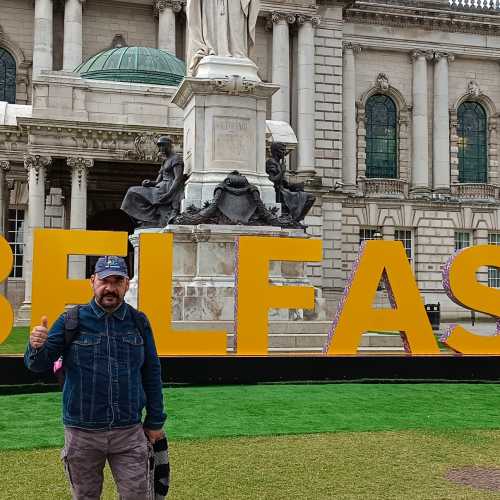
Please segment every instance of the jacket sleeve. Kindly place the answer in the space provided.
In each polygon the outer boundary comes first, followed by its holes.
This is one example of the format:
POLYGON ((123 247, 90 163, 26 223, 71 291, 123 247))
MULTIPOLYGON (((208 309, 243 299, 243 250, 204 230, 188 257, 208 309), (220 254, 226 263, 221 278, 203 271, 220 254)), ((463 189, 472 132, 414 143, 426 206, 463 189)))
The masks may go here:
POLYGON ((53 325, 49 331, 47 340, 43 347, 39 349, 34 349, 29 342, 24 357, 24 362, 26 367, 30 370, 34 372, 40 373, 51 369, 53 364, 62 354, 64 350, 65 339, 64 326, 64 314, 62 314, 53 325))
POLYGON ((144 350, 145 354, 144 363, 142 369, 142 381, 143 387, 146 397, 146 416, 143 424, 145 428, 153 430, 158 430, 162 428, 166 419, 166 415, 164 411, 160 361, 157 352, 151 327, 146 317, 142 315, 145 323, 144 342, 144 350))

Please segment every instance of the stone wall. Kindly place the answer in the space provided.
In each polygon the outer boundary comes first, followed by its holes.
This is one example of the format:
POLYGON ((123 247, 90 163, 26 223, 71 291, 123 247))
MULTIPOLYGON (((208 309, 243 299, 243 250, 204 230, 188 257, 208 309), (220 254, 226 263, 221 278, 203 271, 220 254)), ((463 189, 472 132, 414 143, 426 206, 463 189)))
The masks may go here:
POLYGON ((34 9, 32 0, 2 0, 0 3, 0 26, 4 36, 23 51, 26 59, 31 60, 33 52, 33 43, 34 9))
POLYGON ((316 30, 315 43, 315 54, 316 112, 315 118, 316 132, 316 174, 322 178, 322 185, 330 188, 334 186, 334 181, 341 178, 342 162, 342 27, 340 13, 335 9, 324 9, 322 23, 316 30))
POLYGON ((117 34, 122 34, 129 46, 157 47, 157 29, 154 17, 152 2, 148 5, 141 5, 126 3, 111 2, 99 0, 87 0, 84 5, 83 24, 83 61, 99 52, 111 48, 113 37, 117 34))

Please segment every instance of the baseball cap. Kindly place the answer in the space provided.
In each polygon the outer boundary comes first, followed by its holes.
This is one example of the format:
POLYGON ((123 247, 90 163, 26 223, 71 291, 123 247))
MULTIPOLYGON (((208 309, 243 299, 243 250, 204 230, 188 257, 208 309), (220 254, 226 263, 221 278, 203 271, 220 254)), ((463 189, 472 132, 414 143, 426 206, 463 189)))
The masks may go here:
POLYGON ((95 266, 95 274, 101 279, 111 276, 117 276, 128 277, 128 270, 125 261, 122 257, 114 256, 104 256, 99 258, 95 266))

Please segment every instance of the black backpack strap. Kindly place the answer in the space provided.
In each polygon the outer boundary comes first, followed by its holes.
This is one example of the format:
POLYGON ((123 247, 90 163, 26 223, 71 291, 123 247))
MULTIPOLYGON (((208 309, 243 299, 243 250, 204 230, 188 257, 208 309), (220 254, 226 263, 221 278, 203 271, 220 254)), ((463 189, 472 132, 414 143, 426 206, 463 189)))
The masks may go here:
POLYGON ((79 329, 79 315, 80 305, 76 305, 68 310, 65 315, 64 321, 65 339, 65 348, 67 348, 73 341, 79 329))
POLYGON ((141 337, 142 337, 144 342, 145 342, 146 330, 146 318, 144 314, 133 307, 129 305, 129 308, 136 326, 140 333, 141 337))

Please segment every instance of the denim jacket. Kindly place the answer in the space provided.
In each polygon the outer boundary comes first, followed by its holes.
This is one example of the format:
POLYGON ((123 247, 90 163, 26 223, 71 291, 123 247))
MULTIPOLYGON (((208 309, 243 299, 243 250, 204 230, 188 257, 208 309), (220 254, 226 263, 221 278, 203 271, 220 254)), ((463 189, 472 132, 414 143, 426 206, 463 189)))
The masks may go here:
POLYGON ((64 314, 59 317, 50 330, 47 341, 41 349, 33 349, 29 343, 24 357, 25 365, 34 372, 42 372, 52 368, 53 363, 62 355, 64 359, 65 379, 63 390, 63 421, 65 425, 89 429, 109 429, 133 425, 141 422, 142 410, 146 407, 144 427, 154 430, 161 429, 166 418, 163 407, 161 369, 150 325, 147 321, 143 339, 128 305, 124 303, 112 313, 105 312, 93 299, 90 303, 81 307, 79 313, 79 332, 65 351, 64 314))

